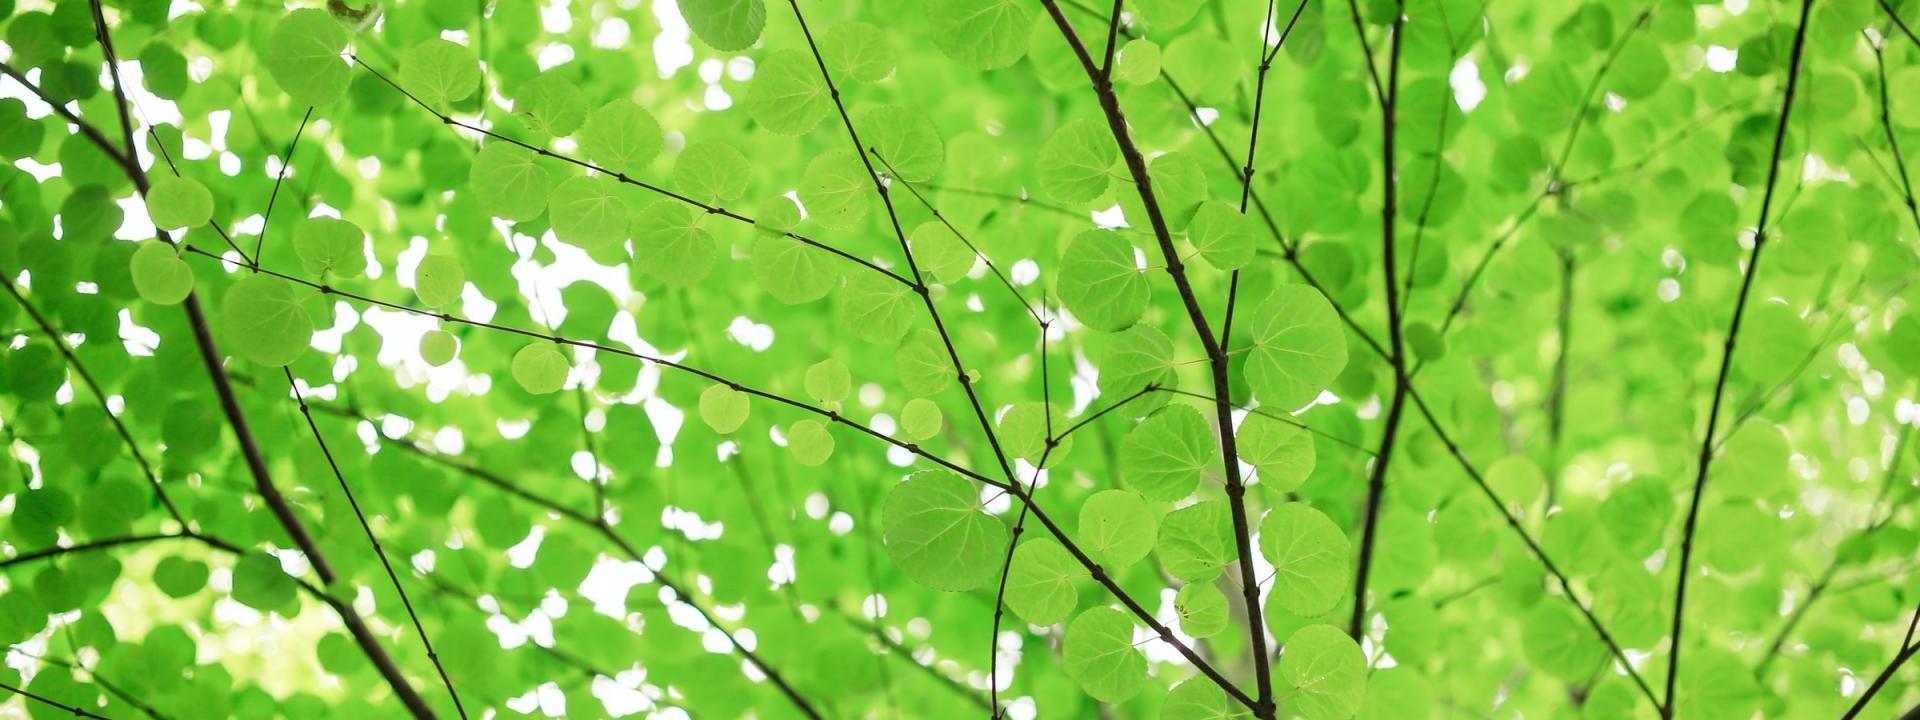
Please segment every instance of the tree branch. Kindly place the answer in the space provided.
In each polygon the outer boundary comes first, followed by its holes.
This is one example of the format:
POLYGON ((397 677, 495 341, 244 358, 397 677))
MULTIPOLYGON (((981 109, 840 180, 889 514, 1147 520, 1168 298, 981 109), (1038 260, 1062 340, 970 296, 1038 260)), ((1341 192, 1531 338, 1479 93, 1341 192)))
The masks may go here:
POLYGON ((1854 720, 1902 666, 1914 655, 1920 652, 1920 645, 1912 642, 1916 627, 1920 622, 1920 607, 1917 607, 1901 644, 1901 649, 1887 666, 1875 679, 1863 694, 1849 709, 1840 720, 1854 720))
POLYGON ((1248 619, 1250 647, 1254 660, 1258 699, 1250 705, 1258 718, 1271 719, 1275 711, 1263 613, 1260 608, 1259 584, 1254 572, 1251 532, 1232 421, 1227 356, 1212 331, 1190 283, 1153 189, 1145 158, 1133 140, 1109 78, 1101 72, 1055 0, 1042 0, 1060 32, 1073 50, 1092 85, 1134 183, 1172 279, 1178 289, 1190 321, 1208 357, 1216 400, 1215 407, 1229 502, 1232 511, 1235 540, 1241 559, 1242 599, 1248 619))
POLYGON ((1408 397, 1419 411, 1428 425, 1483 496, 1491 503, 1502 518, 1555 580, 1567 601, 1572 604, 1607 647, 1617 662, 1647 699, 1657 708, 1662 706, 1660 700, 1633 665, 1623 649, 1589 608, 1579 598, 1570 580, 1526 529, 1519 518, 1509 511, 1506 503, 1487 483, 1484 476, 1465 454, 1453 437, 1440 425, 1435 414, 1410 379, 1406 385, 1408 397))
MULTIPOLYGON (((462 129, 517 146, 543 157, 556 159, 611 178, 620 183, 640 188, 701 210, 710 215, 716 215, 748 225, 756 225, 756 219, 719 206, 708 204, 657 185, 652 184, 575 157, 555 152, 482 127, 463 122, 443 113, 414 96, 385 75, 361 60, 357 55, 349 54, 349 59, 449 127, 462 129)), ((784 232, 782 236, 824 251, 891 279, 899 284, 913 286, 913 282, 890 270, 814 239, 791 232, 784 232)))
POLYGON ((432 645, 430 639, 413 606, 410 599, 382 545, 372 528, 313 417, 310 409, 290 370, 283 368, 283 372, 303 417, 366 537, 389 577, 390 581, 419 637, 431 662, 440 676, 460 717, 468 717, 458 693, 432 645))
MULTIPOLYGON (((1381 212, 1383 276, 1390 348, 1388 359, 1394 374, 1394 388, 1383 427, 1383 435, 1369 474, 1361 541, 1355 580, 1353 607, 1347 631, 1357 643, 1364 639, 1368 586, 1380 514, 1379 510, 1403 412, 1409 382, 1402 328, 1397 255, 1397 230, 1396 117, 1405 18, 1403 2, 1396 2, 1391 30, 1387 79, 1384 94, 1377 96, 1382 115, 1383 200, 1381 212)), ((1357 5, 1352 5, 1357 29, 1361 27, 1357 5)), ((1362 29, 1361 40, 1365 47, 1365 37, 1362 29)))
POLYGON ((108 418, 149 481, 157 498, 176 522, 185 530, 190 525, 167 494, 160 479, 121 418, 108 407, 108 395, 61 335, 35 305, 19 289, 12 279, 0 273, 0 283, 42 330, 98 400, 102 411, 108 418))
POLYGON ((1691 572, 1691 558, 1701 502, 1709 476, 1720 412, 1744 314, 1767 239, 1769 217, 1806 44, 1807 24, 1813 0, 1803 0, 1791 53, 1788 76, 1785 87, 1753 246, 1735 303, 1711 400, 1707 426, 1701 443, 1696 474, 1682 537, 1670 635, 1670 653, 1665 684, 1665 703, 1661 706, 1663 717, 1672 718, 1674 711, 1677 678, 1682 654, 1686 591, 1691 572))
MULTIPOLYGON (((254 478, 257 489, 275 516, 326 584, 331 584, 336 577, 325 557, 284 498, 273 485, 263 457, 225 374, 221 358, 196 292, 189 292, 183 303, 196 343, 197 350, 221 400, 221 405, 254 478)), ((417 720, 429 720, 436 715, 406 680, 397 666, 351 606, 335 601, 334 606, 362 649, 374 663, 402 703, 417 720)), ((150 187, 147 176, 135 158, 127 98, 120 82, 109 35, 97 0, 92 1, 96 31, 114 81, 112 88, 125 133, 126 153, 117 157, 143 199, 150 187)), ((96 142, 104 142, 104 137, 97 130, 87 135, 96 142)), ((160 238, 172 244, 173 240, 160 230, 160 238)), ((221 231, 230 246, 239 251, 225 232, 221 231)))

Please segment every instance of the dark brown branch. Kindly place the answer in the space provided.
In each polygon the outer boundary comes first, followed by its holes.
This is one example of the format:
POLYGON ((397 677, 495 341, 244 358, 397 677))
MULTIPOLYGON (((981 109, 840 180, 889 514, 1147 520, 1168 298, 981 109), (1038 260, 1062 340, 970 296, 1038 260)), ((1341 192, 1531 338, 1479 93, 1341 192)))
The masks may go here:
MULTIPOLYGON (((731 389, 807 412, 852 428, 889 444, 899 447, 967 478, 1003 489, 1006 485, 930 452, 913 443, 899 441, 866 425, 855 422, 837 412, 742 384, 706 370, 602 343, 568 338, 550 333, 471 319, 449 313, 380 300, 262 267, 259 272, 318 291, 322 295, 338 297, 353 302, 424 317, 436 318, 443 322, 479 328, 632 358, 698 376, 731 389)), ((239 267, 246 266, 198 248, 187 247, 188 254, 239 267)))
POLYGON ((1580 600, 1570 580, 1523 525, 1521 519, 1510 511, 1506 503, 1488 484, 1480 470, 1474 465, 1451 435, 1439 424, 1437 416, 1410 380, 1407 384, 1407 395, 1426 422, 1482 495, 1487 499, 1559 586, 1565 598, 1579 612, 1644 696, 1656 707, 1661 707, 1660 700, 1633 665, 1623 649, 1585 603, 1580 600))
MULTIPOLYGON (((272 484, 265 462, 224 371, 223 363, 196 292, 190 292, 183 303, 196 343, 196 347, 220 398, 221 405, 254 478, 257 488, 276 518, 305 555, 324 583, 331 584, 335 577, 329 564, 285 499, 272 484)), ((333 605, 357 642, 416 720, 430 720, 436 716, 406 680, 395 663, 351 606, 335 601, 333 605)), ((116 154, 97 129, 85 134, 118 160, 143 199, 149 190, 148 176, 135 159, 128 100, 120 83, 109 36, 96 0, 93 5, 97 35, 112 71, 113 91, 125 132, 126 153, 116 154)), ((241 257, 246 258, 223 230, 222 235, 241 257)), ((162 230, 159 238, 171 244, 173 240, 162 230)), ((69 119, 86 128, 77 116, 66 114, 69 119)))
POLYGON ((11 278, 0 273, 0 283, 42 330, 101 404, 101 410, 108 418, 151 484, 157 498, 183 530, 190 526, 166 492, 160 478, 144 454, 121 418, 108 407, 108 395, 61 335, 33 303, 20 291, 11 278))
MULTIPOLYGON (((462 129, 517 146, 543 157, 556 159, 611 178, 623 184, 634 186, 696 208, 710 215, 716 215, 749 225, 756 225, 755 219, 719 206, 709 204, 651 183, 646 182, 581 159, 552 151, 491 130, 454 119, 422 101, 355 55, 349 54, 350 59, 422 109, 435 116, 443 125, 462 129)), ((808 237, 791 232, 780 234, 801 243, 827 252, 905 285, 912 286, 913 282, 884 267, 808 237)))
POLYGON ((2 682, 0 682, 0 689, 12 693, 17 694, 35 701, 71 714, 76 717, 93 718, 100 720, 113 720, 106 717, 76 706, 67 704, 33 692, 2 682))
POLYGON ((263 247, 272 214, 280 188, 291 168, 294 153, 313 113, 313 108, 309 107, 306 111, 296 132, 288 147, 265 209, 261 228, 257 237, 253 255, 257 262, 263 259, 263 247))
POLYGON ((1674 711, 1677 677, 1682 655, 1686 591, 1691 571, 1691 558, 1702 498, 1705 493, 1720 413, 1739 334, 1763 250, 1766 246, 1769 220, 1806 43, 1808 18, 1814 0, 1803 0, 1791 53, 1788 76, 1784 90, 1754 242, 1735 303, 1711 400, 1708 421, 1701 443, 1696 473, 1682 536, 1670 637, 1670 653, 1665 682, 1665 703, 1661 706, 1663 717, 1671 718, 1674 711))
POLYGON ((1920 645, 1912 642, 1916 627, 1920 625, 1920 607, 1917 607, 1907 629, 1905 637, 1902 641, 1900 650, 1883 671, 1879 674, 1862 695, 1843 716, 1841 720, 1852 720, 1858 716, 1878 693, 1883 689, 1897 671, 1915 654, 1920 652, 1920 645))
MULTIPOLYGON (((1403 2, 1397 2, 1392 20, 1387 79, 1384 93, 1377 97, 1382 116, 1383 199, 1381 217, 1383 282, 1390 348, 1388 359, 1394 374, 1394 388, 1385 418, 1380 445, 1369 473, 1352 608, 1347 631, 1357 643, 1364 639, 1368 588, 1386 479, 1403 415, 1409 380, 1402 327, 1397 255, 1398 178, 1396 172, 1396 116, 1405 18, 1403 2)), ((1356 28, 1360 27, 1357 5, 1354 5, 1356 28)), ((1362 29, 1361 40, 1365 48, 1365 37, 1362 29)))
POLYGON ((184 530, 179 532, 121 536, 90 541, 63 547, 53 547, 22 553, 13 557, 0 560, 0 571, 19 565, 60 557, 71 554, 89 552, 123 546, 168 540, 201 540, 202 536, 184 530))
MULTIPOLYGON (((644 556, 601 517, 592 516, 525 489, 497 474, 463 460, 421 447, 413 443, 375 433, 382 442, 489 484, 513 496, 585 527, 611 544, 624 556, 634 562, 644 562, 644 556)), ((662 572, 654 572, 653 580, 683 600, 724 636, 735 650, 805 714, 817 720, 821 717, 778 670, 740 642, 732 631, 679 582, 672 580, 662 572)), ((356 408, 314 404, 321 411, 373 424, 373 418, 356 408)))
MULTIPOLYGON (((1255 173, 1255 160, 1267 78, 1271 66, 1310 0, 1301 0, 1287 26, 1272 49, 1265 47, 1266 34, 1271 26, 1275 7, 1273 0, 1269 0, 1257 38, 1260 44, 1257 55, 1259 59, 1256 75, 1256 90, 1252 109, 1245 161, 1240 170, 1242 188, 1239 209, 1241 215, 1245 216, 1252 196, 1252 184, 1255 173)), ((1220 345, 1231 348, 1231 332, 1238 296, 1240 272, 1237 268, 1231 273, 1228 297, 1223 317, 1220 345)))
POLYGON ((1888 16, 1890 21, 1911 41, 1915 44, 1916 48, 1920 48, 1920 39, 1899 15, 1898 11, 1886 0, 1877 0, 1879 5, 1888 16))
POLYGON ((412 605, 411 600, 400 580, 382 544, 375 534, 329 447, 304 397, 290 370, 283 368, 283 372, 301 413, 341 490, 347 499, 367 539, 389 577, 392 586, 401 599, 404 608, 420 639, 428 657, 440 676, 460 717, 468 717, 458 693, 432 645, 429 637, 412 605))
POLYGON ((910 182, 905 180, 875 148, 868 151, 885 166, 892 181, 898 182, 950 232, 957 238, 977 257, 984 263, 989 270, 1021 305, 1037 324, 1045 324, 1038 311, 1030 304, 1019 290, 991 259, 983 252, 933 204, 910 182))
POLYGON ((1259 588, 1252 561, 1251 531, 1232 420, 1227 355, 1208 323, 1189 280, 1153 188, 1145 157, 1134 142, 1110 79, 1095 66, 1094 60, 1055 0, 1042 0, 1055 24, 1075 54, 1093 88, 1131 176, 1170 275, 1179 292, 1191 324, 1207 355, 1214 388, 1216 417, 1236 544, 1240 554, 1242 598, 1248 621, 1250 651, 1254 659, 1258 698, 1248 706, 1263 720, 1274 717, 1275 707, 1259 588))

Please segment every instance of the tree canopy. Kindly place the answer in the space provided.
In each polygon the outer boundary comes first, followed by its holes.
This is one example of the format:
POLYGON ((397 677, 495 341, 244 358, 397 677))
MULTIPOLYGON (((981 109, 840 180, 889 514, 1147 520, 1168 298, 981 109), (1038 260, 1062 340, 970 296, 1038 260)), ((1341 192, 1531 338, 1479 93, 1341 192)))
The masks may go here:
POLYGON ((1906 155, 1920 144, 1920 3, 1905 0, 901 0, 200 0, 0 0, 0 435, 0 716, 126 718, 492 717, 1385 719, 1465 717, 1724 719, 1898 717, 1920 700, 1920 323, 1920 212, 1906 155))

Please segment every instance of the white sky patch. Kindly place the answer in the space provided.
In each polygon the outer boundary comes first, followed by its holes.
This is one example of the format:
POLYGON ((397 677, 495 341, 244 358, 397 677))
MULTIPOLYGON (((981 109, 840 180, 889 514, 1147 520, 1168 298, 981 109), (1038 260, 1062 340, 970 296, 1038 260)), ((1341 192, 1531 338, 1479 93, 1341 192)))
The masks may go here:
POLYGON ((624 18, 618 17, 609 17, 601 21, 596 27, 591 40, 592 45, 597 48, 606 49, 622 49, 628 44, 631 34, 631 28, 624 18))
POLYGON ((1456 102, 1464 113, 1470 113, 1484 100, 1487 93, 1486 87, 1479 77, 1479 68, 1470 55, 1460 59, 1449 73, 1449 80, 1456 102))
POLYGON ((1715 45, 1708 47, 1705 54, 1706 64, 1709 69, 1716 73, 1727 73, 1733 71, 1737 65, 1738 55, 1738 50, 1715 45))
POLYGON ((654 15, 660 26, 660 31, 653 40, 653 51, 660 78, 665 79, 670 78, 682 68, 691 64, 694 59, 694 51, 690 41, 690 32, 675 2, 655 2, 650 4, 654 15))
POLYGON ((1103 210, 1092 212, 1091 219, 1098 227, 1110 229, 1128 227, 1121 207, 1117 204, 1103 210))

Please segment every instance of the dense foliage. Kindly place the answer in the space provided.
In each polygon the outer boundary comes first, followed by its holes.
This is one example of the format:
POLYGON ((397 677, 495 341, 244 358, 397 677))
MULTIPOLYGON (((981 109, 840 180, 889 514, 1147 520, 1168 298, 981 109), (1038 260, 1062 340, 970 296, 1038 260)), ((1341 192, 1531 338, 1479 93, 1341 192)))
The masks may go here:
POLYGON ((297 0, 0 0, 1 426, 9 456, 0 474, 0 717, 708 717, 1611 718, 1894 717, 1920 701, 1920 440, 1920 221, 1906 152, 1920 145, 1920 4, 1890 0, 911 0, 297 0))

